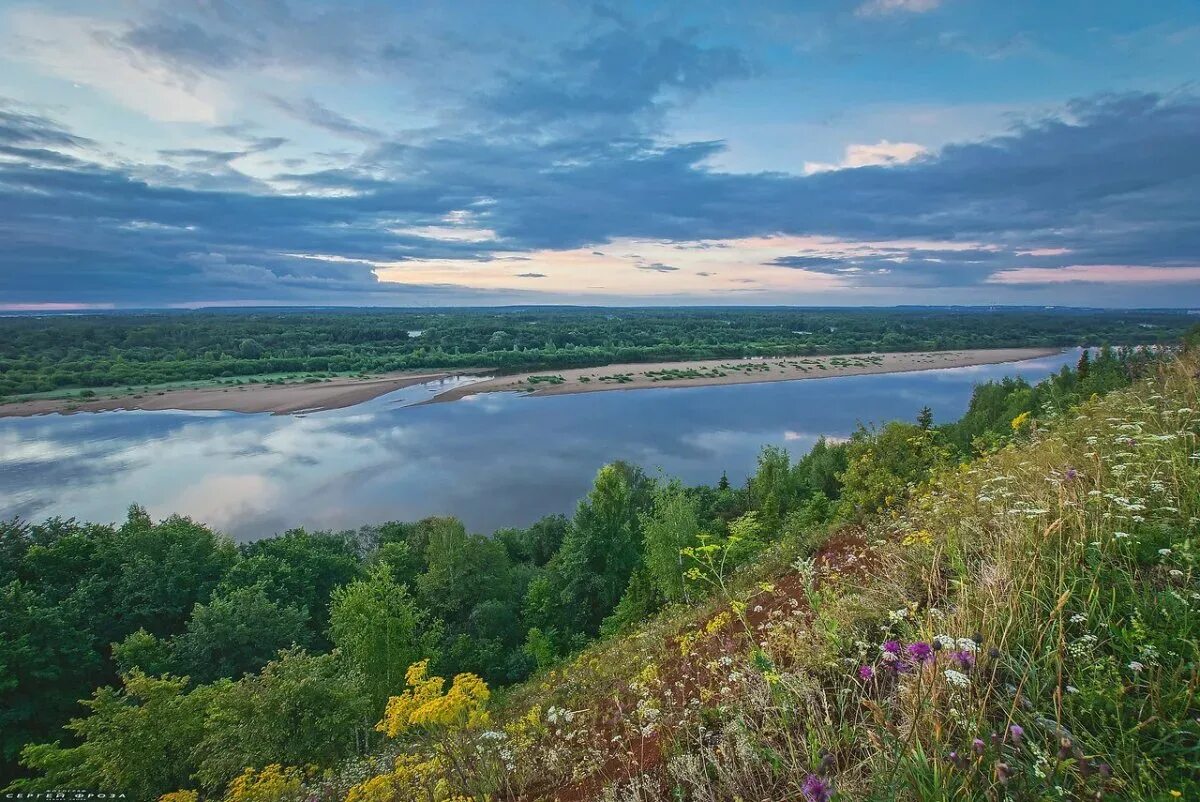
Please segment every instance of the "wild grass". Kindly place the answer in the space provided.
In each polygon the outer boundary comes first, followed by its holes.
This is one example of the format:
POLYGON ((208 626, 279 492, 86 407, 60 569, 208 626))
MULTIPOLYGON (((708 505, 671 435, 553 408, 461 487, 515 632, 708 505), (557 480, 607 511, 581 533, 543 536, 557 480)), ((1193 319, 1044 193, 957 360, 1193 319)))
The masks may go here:
POLYGON ((970 464, 941 470, 898 508, 835 535, 811 558, 799 543, 779 543, 742 572, 725 575, 718 550, 691 555, 715 592, 698 606, 672 608, 632 635, 603 641, 518 688, 493 695, 486 724, 476 713, 403 732, 383 763, 410 785, 370 782, 364 763, 306 789, 310 797, 375 802, 396 799, 815 800, 1200 799, 1200 586, 1196 565, 1200 532, 1200 415, 1195 356, 1165 364, 1155 377, 1061 415, 1021 424, 1021 440, 970 464))

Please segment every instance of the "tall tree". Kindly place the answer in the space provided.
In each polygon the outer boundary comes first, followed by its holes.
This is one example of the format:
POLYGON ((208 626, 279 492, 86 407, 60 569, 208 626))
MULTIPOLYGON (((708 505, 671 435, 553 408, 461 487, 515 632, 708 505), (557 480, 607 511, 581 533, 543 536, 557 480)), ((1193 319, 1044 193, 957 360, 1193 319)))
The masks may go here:
POLYGON ((405 586, 396 582, 388 564, 379 564, 373 568, 368 576, 334 591, 330 624, 330 637, 345 659, 362 674, 368 697, 375 712, 380 713, 391 695, 401 693, 405 686, 404 676, 407 667, 423 658, 432 656, 433 647, 431 635, 425 628, 425 620, 405 586))
POLYGON ((683 559, 680 552, 683 548, 694 545, 700 530, 698 504, 677 479, 659 485, 653 494, 651 509, 640 517, 644 545, 643 559, 649 580, 667 602, 681 601, 685 591, 683 559))
POLYGON ((604 617, 612 611, 624 592, 634 568, 640 559, 640 536, 636 505, 628 471, 623 466, 614 463, 601 468, 587 497, 579 504, 570 530, 558 555, 557 568, 562 580, 561 601, 570 612, 574 626, 581 632, 596 634, 604 617))

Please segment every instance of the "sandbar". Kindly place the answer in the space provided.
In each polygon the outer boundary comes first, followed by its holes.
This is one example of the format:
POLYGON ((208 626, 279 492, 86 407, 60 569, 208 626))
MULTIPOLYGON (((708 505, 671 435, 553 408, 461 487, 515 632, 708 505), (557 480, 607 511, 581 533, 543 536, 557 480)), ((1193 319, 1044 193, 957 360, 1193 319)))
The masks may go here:
POLYGON ((752 357, 649 363, 615 364, 609 366, 561 370, 548 370, 495 377, 448 390, 422 403, 446 402, 488 392, 521 392, 533 396, 541 396, 635 389, 693 387, 782 381, 953 368, 1018 361, 1050 356, 1060 352, 1058 348, 1006 348, 1002 349, 969 349, 946 351, 877 353, 816 356, 752 357))

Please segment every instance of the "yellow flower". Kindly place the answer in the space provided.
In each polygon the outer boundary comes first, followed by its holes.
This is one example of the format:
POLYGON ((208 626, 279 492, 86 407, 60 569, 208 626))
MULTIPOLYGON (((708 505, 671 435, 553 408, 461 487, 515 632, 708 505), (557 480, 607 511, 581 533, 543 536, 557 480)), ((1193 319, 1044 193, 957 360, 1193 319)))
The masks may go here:
POLYGON ((301 770, 294 767, 284 767, 279 764, 267 765, 261 772, 256 772, 253 768, 247 767, 242 774, 231 782, 226 793, 225 802, 279 802, 296 796, 302 788, 303 776, 301 770))
POLYGON ((930 545, 932 542, 932 534, 927 530, 923 529, 910 533, 903 538, 902 545, 906 546, 923 545, 930 545))
POLYGON ((450 688, 443 693, 445 678, 427 676, 428 661, 424 660, 410 666, 406 673, 406 679, 409 689, 399 696, 390 697, 383 719, 375 727, 392 738, 413 727, 474 727, 487 723, 488 715, 484 707, 491 694, 485 682, 475 674, 463 673, 455 676, 450 688))
POLYGON ((391 772, 373 777, 351 788, 344 802, 390 802, 413 799, 432 800, 436 802, 451 802, 454 798, 446 790, 442 773, 443 767, 439 758, 422 759, 414 755, 399 755, 391 772))
POLYGON ((198 792, 193 790, 179 790, 159 796, 158 802, 198 802, 198 792))

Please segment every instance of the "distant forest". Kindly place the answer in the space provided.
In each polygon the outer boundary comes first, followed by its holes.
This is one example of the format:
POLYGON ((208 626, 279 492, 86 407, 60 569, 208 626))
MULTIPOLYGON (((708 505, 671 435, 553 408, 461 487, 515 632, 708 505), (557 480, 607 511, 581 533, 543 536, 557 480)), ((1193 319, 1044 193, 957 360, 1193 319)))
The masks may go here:
POLYGON ((1136 345, 1175 342, 1197 318, 1181 311, 1115 310, 912 308, 873 309, 793 308, 512 308, 386 310, 277 309, 0 317, 0 398, 72 389, 140 387, 167 383, 291 375, 305 378, 412 370, 485 368, 499 372, 594 366, 614 363, 768 355, 809 355, 863 352, 1035 346, 1136 345))

